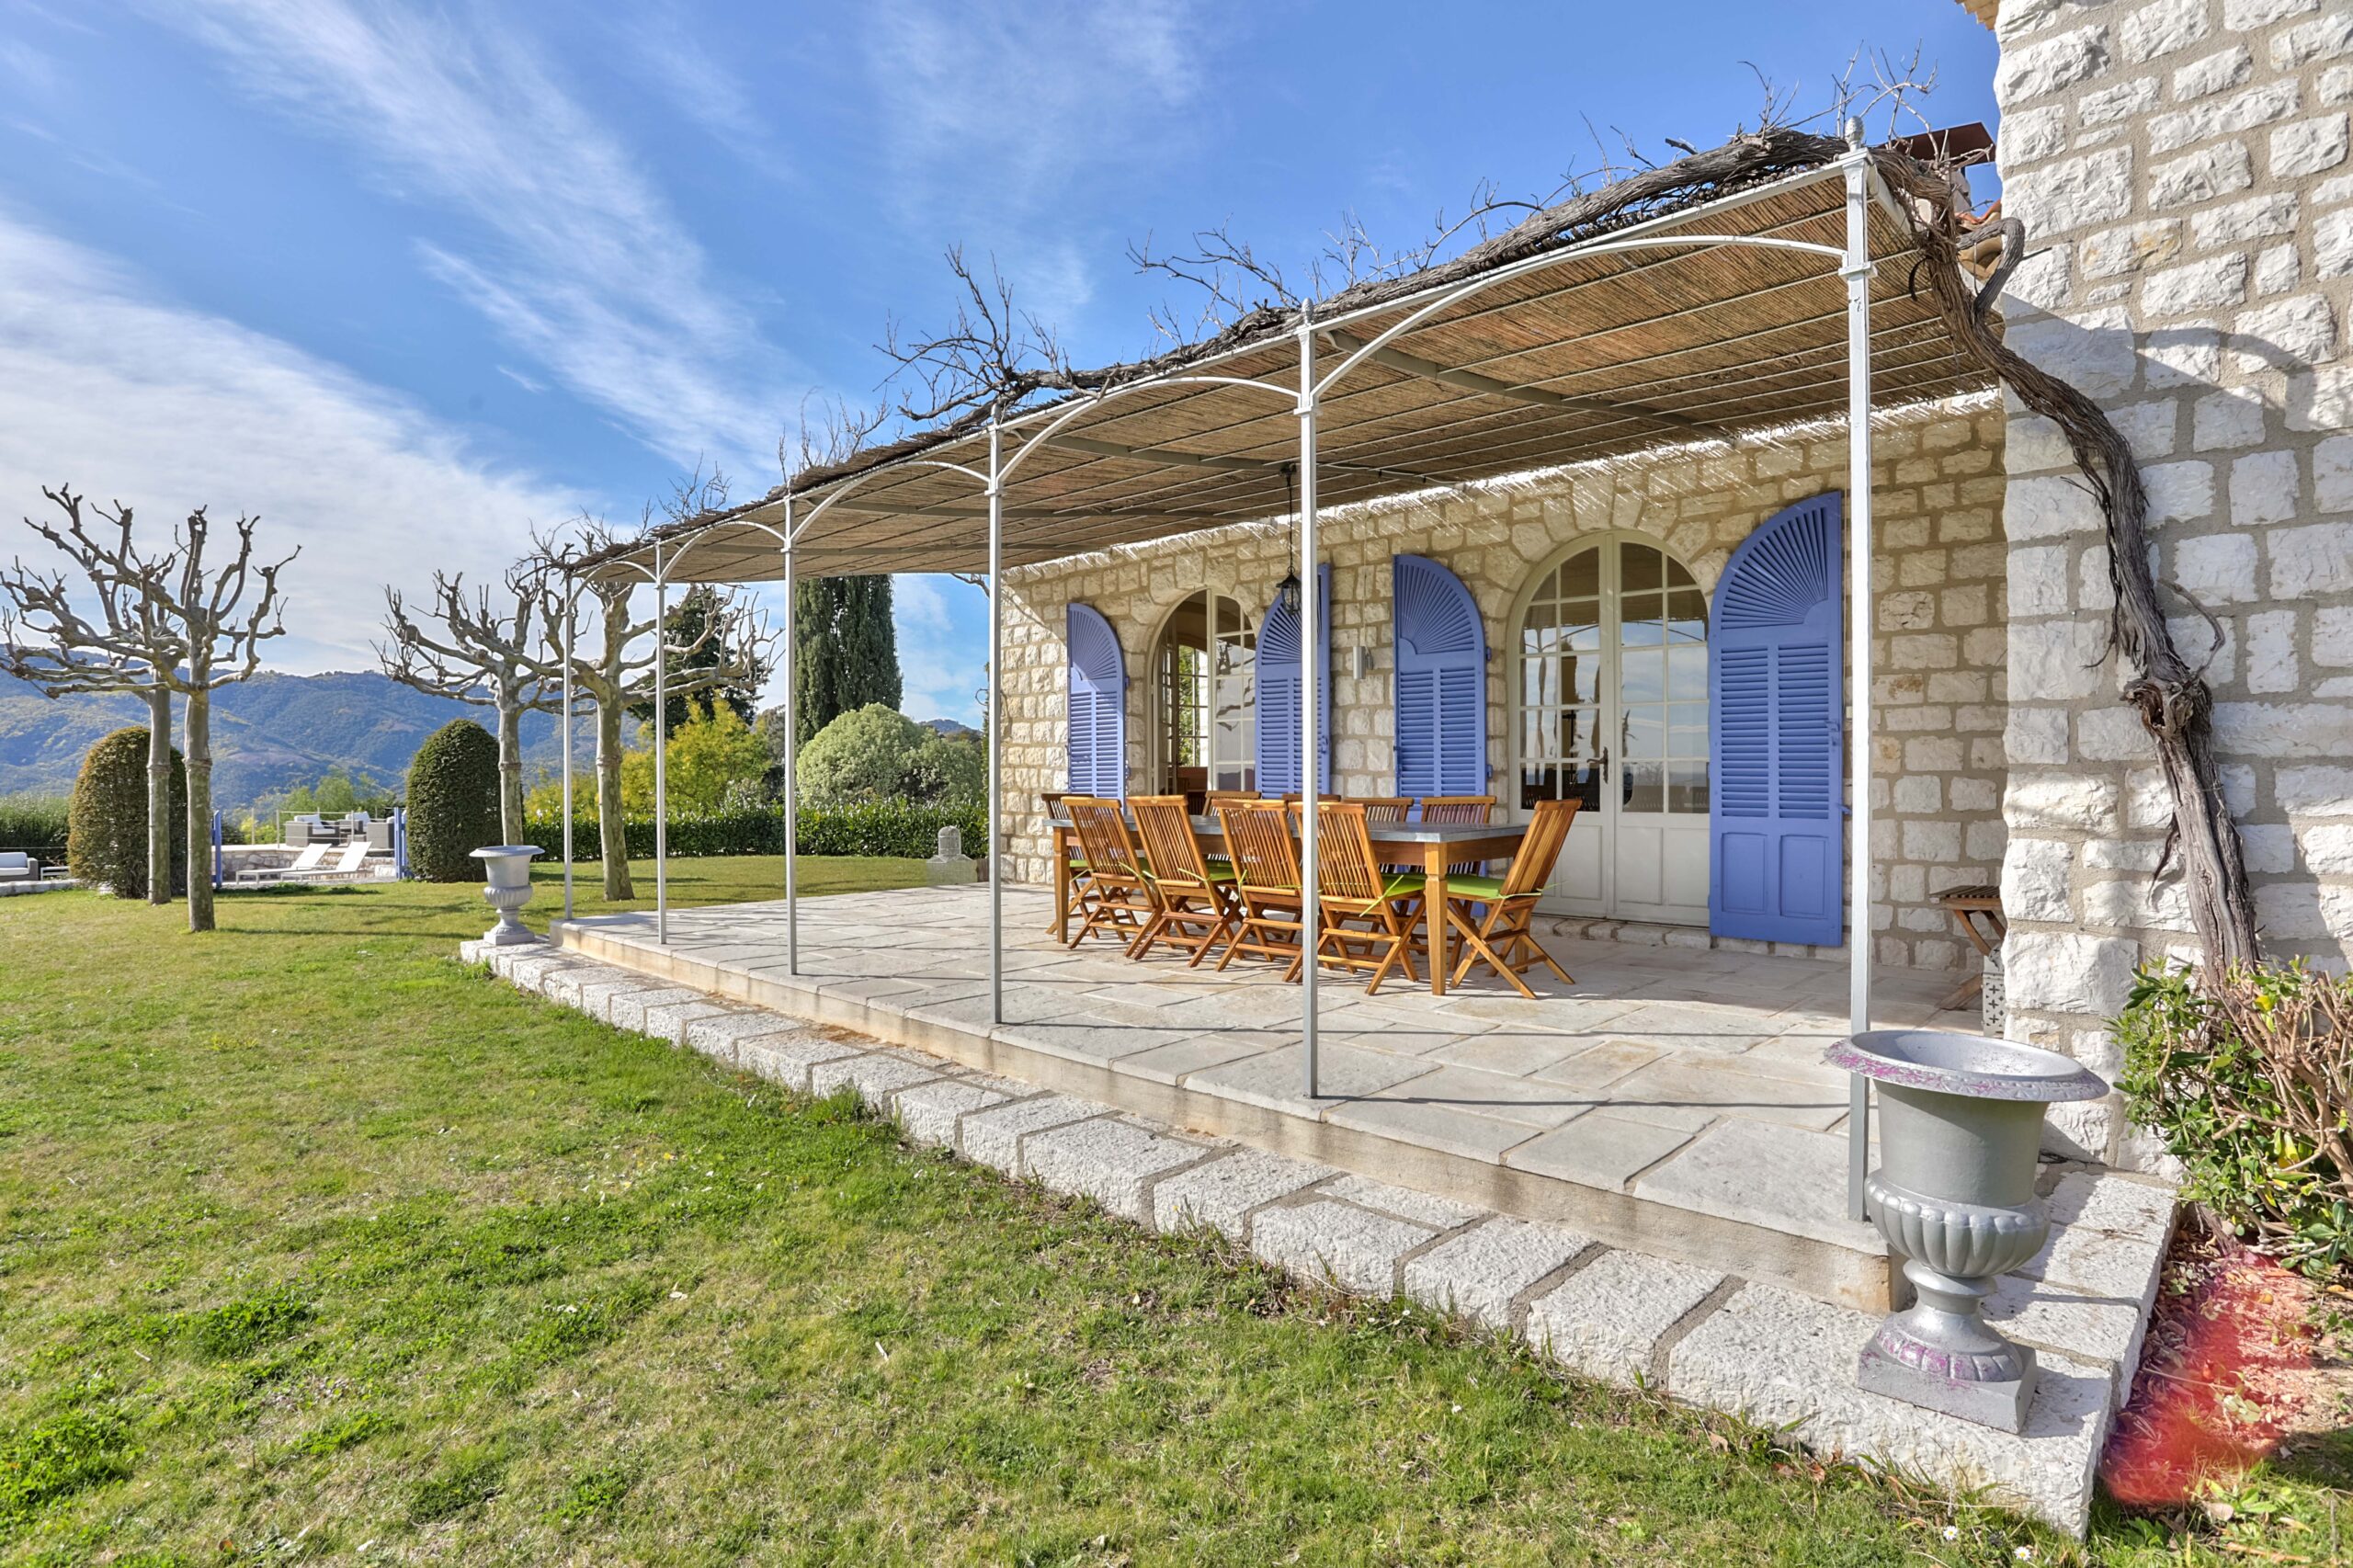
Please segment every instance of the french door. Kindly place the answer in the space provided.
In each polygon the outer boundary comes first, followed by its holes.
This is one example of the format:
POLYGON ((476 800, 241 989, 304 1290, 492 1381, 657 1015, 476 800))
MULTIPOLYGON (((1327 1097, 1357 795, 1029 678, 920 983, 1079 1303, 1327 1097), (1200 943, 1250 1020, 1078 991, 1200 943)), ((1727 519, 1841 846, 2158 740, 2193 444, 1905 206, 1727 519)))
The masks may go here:
POLYGON ((1525 812, 1545 798, 1574 798, 1583 801, 1542 907, 1561 913, 1703 926, 1709 921, 1710 750, 1707 602, 1688 569, 1653 544, 1635 539, 1610 539, 1575 551, 1545 574, 1521 619, 1517 646, 1515 759, 1518 807, 1525 812))

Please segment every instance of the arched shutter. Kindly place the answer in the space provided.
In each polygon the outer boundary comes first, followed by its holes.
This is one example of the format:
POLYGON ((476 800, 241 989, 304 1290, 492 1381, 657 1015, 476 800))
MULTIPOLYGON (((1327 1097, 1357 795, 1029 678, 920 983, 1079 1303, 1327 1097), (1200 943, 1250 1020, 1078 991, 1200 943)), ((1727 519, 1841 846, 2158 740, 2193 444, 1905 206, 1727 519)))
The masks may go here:
POLYGON ((1066 624, 1068 665, 1066 719, 1069 790, 1075 793, 1112 798, 1124 798, 1126 676, 1119 639, 1106 618, 1089 606, 1074 602, 1068 606, 1066 624))
MULTIPOLYGON (((1278 597, 1263 617, 1256 652, 1256 786, 1264 796, 1306 792, 1302 784, 1301 736, 1302 664, 1296 613, 1284 608, 1278 597)), ((1330 659, 1331 565, 1318 565, 1319 667, 1322 671, 1319 777, 1323 789, 1329 788, 1333 676, 1330 659)))
POLYGON ((1762 524, 1732 556, 1716 591, 1710 684, 1713 784, 1711 800, 1711 930, 1722 936, 1830 945, 1842 941, 1843 827, 1842 504, 1834 493, 1796 504, 1762 524))
POLYGON ((1483 620, 1472 594, 1448 568, 1425 557, 1403 554, 1392 557, 1392 627, 1394 644, 1395 794, 1412 796, 1485 793, 1487 785, 1485 643, 1483 620))

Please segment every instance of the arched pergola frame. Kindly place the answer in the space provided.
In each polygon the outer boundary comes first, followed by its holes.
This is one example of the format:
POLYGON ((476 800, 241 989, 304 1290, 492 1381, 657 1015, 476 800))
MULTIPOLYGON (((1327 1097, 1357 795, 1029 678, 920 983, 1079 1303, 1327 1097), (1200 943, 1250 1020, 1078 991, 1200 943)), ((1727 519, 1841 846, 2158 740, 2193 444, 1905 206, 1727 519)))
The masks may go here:
MULTIPOLYGON (((1296 472, 1301 623, 1314 626, 1320 617, 1317 529, 1318 413, 1324 399, 1353 372, 1400 338, 1463 301, 1520 278, 1598 255, 1728 247, 1794 253, 1827 260, 1846 287, 1847 415, 1849 440, 1850 663, 1856 741, 1850 752, 1848 931, 1850 1028, 1858 1034, 1870 1028, 1870 616, 1872 567, 1870 301, 1870 156, 1861 143, 1859 124, 1849 124, 1847 153, 1834 165, 1844 179, 1846 233, 1843 246, 1760 234, 1629 232, 1540 253, 1440 289, 1361 342, 1349 340, 1330 368, 1319 372, 1315 337, 1361 315, 1394 310, 1396 301, 1318 323, 1312 304, 1301 307, 1295 330, 1300 363, 1296 389, 1256 378, 1195 372, 1140 377, 1048 410, 1036 429, 1022 429, 1008 458, 1003 421, 987 425, 987 471, 936 458, 907 458, 844 478, 796 521, 796 493, 788 485, 782 496, 787 647, 794 637, 790 606, 794 551, 803 534, 835 506, 876 479, 924 465, 960 473, 979 483, 986 499, 989 683, 987 818, 992 1021, 1003 1024, 1003 531, 1005 490, 1030 455, 1081 416, 1129 393, 1196 384, 1264 392, 1290 401, 1298 424, 1296 472)), ((1302 638, 1302 758, 1321 758, 1321 649, 1314 637, 1302 638)), ((1858 1076, 1850 1087, 1848 1211, 1860 1220, 1869 1138, 1867 1084, 1858 1076)), ((1306 1096, 1319 1099, 1318 964, 1302 965, 1302 1037, 1306 1096)), ((1302 820, 1302 926, 1316 930, 1319 870, 1317 812, 1310 811, 1302 820)), ((792 770, 788 759, 786 866, 789 967, 798 973, 792 770)), ((666 886, 660 866, 666 839, 657 824, 657 938, 666 942, 666 886)), ((653 543, 657 598, 694 540, 664 564, 659 537, 653 543)), ((665 780, 657 737, 657 823, 666 812, 665 780)), ((1327 782, 1320 777, 1302 793, 1318 794, 1327 782)), ((777 537, 769 525, 735 518, 777 537)), ((657 716, 662 677, 657 639, 657 716)))

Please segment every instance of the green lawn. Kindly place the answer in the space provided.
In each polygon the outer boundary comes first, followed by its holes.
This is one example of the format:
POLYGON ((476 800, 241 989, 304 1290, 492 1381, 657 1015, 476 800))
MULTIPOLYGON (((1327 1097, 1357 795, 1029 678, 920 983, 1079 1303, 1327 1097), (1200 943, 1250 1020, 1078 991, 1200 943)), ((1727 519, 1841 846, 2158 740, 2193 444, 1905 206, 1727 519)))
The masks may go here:
MULTIPOLYGON (((2069 1560, 2075 1549, 2006 1520, 1782 1455, 1735 1425, 1560 1381, 1522 1355, 1392 1306, 1354 1308, 1296 1290, 1205 1244, 1163 1240, 920 1150, 838 1103, 813 1105, 519 994, 450 957, 487 919, 476 889, 401 884, 224 898, 217 934, 189 937, 178 914, 75 893, 0 901, 0 1560, 23 1562, 300 1561, 1146 1563, 1661 1562, 1850 1563, 2069 1560)), ((768 895, 775 860, 682 864, 672 883, 682 902, 768 895)), ((808 863, 810 892, 911 881, 917 862, 808 863)), ((2179 1559, 2154 1532, 2147 1561, 2179 1559)))

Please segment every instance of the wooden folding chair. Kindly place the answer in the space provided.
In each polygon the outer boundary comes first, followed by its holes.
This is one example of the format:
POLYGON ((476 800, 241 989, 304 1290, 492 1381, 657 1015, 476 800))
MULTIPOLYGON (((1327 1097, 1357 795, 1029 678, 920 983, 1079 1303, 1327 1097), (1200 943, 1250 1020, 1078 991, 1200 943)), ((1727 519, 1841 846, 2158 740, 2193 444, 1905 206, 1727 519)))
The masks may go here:
POLYGON ((1165 942, 1192 953, 1189 967, 1198 966, 1220 938, 1229 937, 1238 918, 1232 892, 1236 876, 1229 861, 1212 861, 1203 853, 1183 796, 1136 797, 1130 801, 1144 860, 1145 873, 1156 890, 1158 908, 1131 949, 1131 957, 1145 958, 1156 943, 1165 942))
POLYGON ((1287 808, 1279 801, 1241 801, 1220 803, 1217 812, 1234 872, 1233 893, 1239 904, 1240 918, 1217 967, 1222 971, 1238 952, 1290 962, 1302 951, 1302 880, 1287 808))
POLYGON ((1367 822, 1374 824, 1402 824, 1407 821, 1413 802, 1412 797, 1354 797, 1352 801, 1364 807, 1367 822))
POLYGON ((1548 800, 1538 802, 1529 827, 1503 877, 1448 875, 1444 916, 1463 943, 1462 956, 1449 983, 1459 986, 1475 961, 1486 963, 1525 996, 1535 996, 1518 972, 1540 960, 1565 982, 1573 979, 1537 942, 1530 928, 1539 899, 1551 878, 1580 801, 1574 800, 1548 800), (1474 916, 1473 905, 1484 906, 1474 916))
POLYGON ((1490 822, 1496 799, 1494 795, 1440 795, 1422 797, 1421 803, 1421 822, 1431 824, 1485 824, 1490 822))
MULTIPOLYGON (((1086 863, 1082 848, 1073 847, 1063 869, 1065 892, 1056 918, 1048 924, 1049 933, 1066 928, 1071 917, 1083 918, 1086 895, 1086 863)), ((1068 814, 1063 803, 1072 796, 1069 791, 1043 791, 1040 796, 1048 824, 1047 833, 1051 841, 1053 818, 1068 814)))
POLYGON ((1120 801, 1072 795, 1064 802, 1080 837, 1087 866, 1083 925, 1068 945, 1074 947, 1093 932, 1108 931, 1131 947, 1158 911, 1157 897, 1129 830, 1120 801))
MULTIPOLYGON (((1493 795, 1439 795, 1424 797, 1420 801, 1421 821, 1426 824, 1484 824, 1490 823, 1497 799, 1493 795)), ((1478 876, 1484 872, 1484 862, 1465 862, 1448 866, 1449 884, 1456 876, 1478 876)))
POLYGON ((1391 871, 1379 865, 1367 829, 1367 808, 1360 802, 1325 802, 1319 807, 1317 959, 1354 972, 1371 971, 1367 989, 1371 995, 1393 970, 1402 969, 1408 982, 1416 979, 1410 955, 1415 921, 1407 909, 1423 892, 1426 879, 1418 872, 1391 871))

